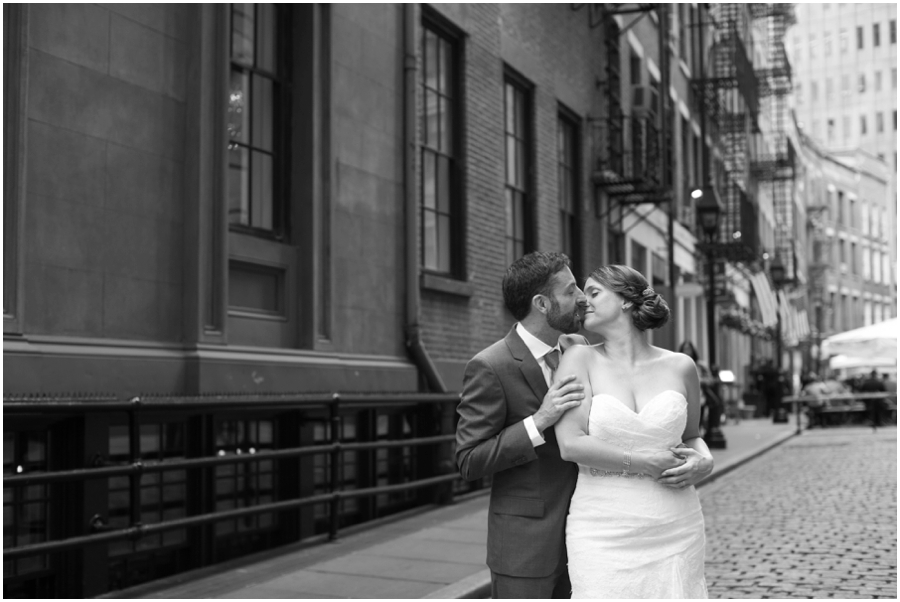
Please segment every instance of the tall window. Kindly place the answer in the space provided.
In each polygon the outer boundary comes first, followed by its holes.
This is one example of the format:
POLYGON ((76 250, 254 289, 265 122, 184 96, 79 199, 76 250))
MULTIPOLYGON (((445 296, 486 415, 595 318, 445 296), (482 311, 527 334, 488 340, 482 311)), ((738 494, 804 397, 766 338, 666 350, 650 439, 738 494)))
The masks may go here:
POLYGON ((530 170, 530 143, 528 135, 528 115, 529 111, 528 92, 524 85, 515 77, 507 75, 504 86, 505 174, 506 242, 507 259, 509 264, 529 251, 530 241, 531 216, 528 181, 530 170))
POLYGON ((846 29, 841 29, 839 34, 839 38, 840 52, 843 54, 847 52, 848 48, 848 34, 846 29))
POLYGON ((892 20, 889 23, 890 41, 891 45, 896 44, 896 20, 892 20))
POLYGON ((643 273, 647 273, 648 270, 647 265, 647 250, 648 249, 632 238, 631 245, 631 254, 630 265, 635 269, 643 273))
POLYGON ((231 4, 230 54, 231 68, 227 114, 228 146, 228 175, 227 190, 229 223, 234 227, 280 238, 284 236, 286 195, 282 189, 287 127, 288 121, 282 96, 287 88, 285 62, 279 55, 279 23, 287 22, 287 18, 279 18, 280 7, 269 4, 231 4))
POLYGON ((565 112, 561 112, 558 119, 558 188, 561 236, 561 249, 573 262, 573 272, 577 274, 581 273, 578 230, 579 224, 579 180, 578 157, 579 139, 577 122, 565 112))
POLYGON ((863 49, 864 45, 864 32, 863 27, 856 27, 857 41, 857 49, 863 49))
POLYGON ((881 134, 884 130, 883 112, 876 112, 876 131, 881 134))
POLYGON ((876 70, 874 75, 875 77, 875 92, 880 92, 881 90, 882 78, 882 74, 880 70, 876 70))
POLYGON ((425 269, 453 276, 461 276, 460 229, 461 216, 458 189, 458 143, 456 139, 459 104, 457 41, 447 31, 427 19, 423 24, 421 87, 423 102, 421 177, 422 264, 425 269))
POLYGON ((866 117, 865 115, 861 115, 860 118, 860 134, 865 136, 867 132, 866 117))
POLYGON ((877 48, 880 44, 880 33, 879 24, 875 23, 877 24, 873 24, 873 46, 877 48))
POLYGON ((860 74, 858 78, 858 92, 860 93, 864 93, 866 89, 866 81, 865 74, 860 74))

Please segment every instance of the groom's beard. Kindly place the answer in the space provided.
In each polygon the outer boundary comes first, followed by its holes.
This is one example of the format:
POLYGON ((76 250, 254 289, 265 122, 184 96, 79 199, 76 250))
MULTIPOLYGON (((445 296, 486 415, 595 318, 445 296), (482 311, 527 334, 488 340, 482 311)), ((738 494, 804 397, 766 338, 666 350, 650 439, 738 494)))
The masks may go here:
POLYGON ((551 296, 551 306, 547 316, 548 325, 556 330, 566 334, 575 334, 580 330, 582 321, 578 314, 577 306, 572 313, 563 313, 559 304, 551 296))

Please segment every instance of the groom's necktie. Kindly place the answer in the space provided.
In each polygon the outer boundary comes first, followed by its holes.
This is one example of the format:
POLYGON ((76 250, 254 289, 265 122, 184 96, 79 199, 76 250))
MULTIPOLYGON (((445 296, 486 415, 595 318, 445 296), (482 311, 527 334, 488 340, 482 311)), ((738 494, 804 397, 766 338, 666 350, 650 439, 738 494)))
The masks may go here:
POLYGON ((558 349, 554 348, 544 355, 545 361, 550 369, 550 382, 552 383, 554 376, 559 364, 560 351, 558 349))

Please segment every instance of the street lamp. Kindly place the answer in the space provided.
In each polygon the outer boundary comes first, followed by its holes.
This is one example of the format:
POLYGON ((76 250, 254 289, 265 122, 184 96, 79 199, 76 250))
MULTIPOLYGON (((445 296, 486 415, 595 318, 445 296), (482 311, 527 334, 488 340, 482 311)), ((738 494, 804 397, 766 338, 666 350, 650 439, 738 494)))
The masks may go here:
POLYGON ((711 376, 709 386, 713 393, 708 401, 707 427, 704 439, 710 448, 725 449, 726 445, 724 434, 721 430, 722 397, 719 391, 716 359, 715 288, 715 246, 719 233, 719 220, 722 213, 722 206, 716 189, 709 185, 691 192, 692 198, 697 201, 697 218, 706 239, 706 259, 708 274, 709 292, 707 298, 707 321, 708 359, 711 376))
MULTIPOLYGON (((787 412, 782 405, 783 388, 782 383, 782 338, 781 295, 776 295, 777 318, 776 327, 776 341, 777 399, 774 413, 773 414, 773 422, 778 423, 784 423, 788 422, 787 412)), ((780 291, 785 283, 785 267, 781 260, 780 255, 776 253, 775 257, 772 262, 769 269, 776 291, 780 291)))

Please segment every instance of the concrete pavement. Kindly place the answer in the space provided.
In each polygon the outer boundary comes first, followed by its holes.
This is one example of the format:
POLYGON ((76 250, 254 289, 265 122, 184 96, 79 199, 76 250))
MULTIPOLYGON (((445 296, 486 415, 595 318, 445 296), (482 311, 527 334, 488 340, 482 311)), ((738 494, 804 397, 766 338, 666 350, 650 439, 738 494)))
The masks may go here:
MULTIPOLYGON (((470 598, 488 597, 490 579, 485 564, 488 496, 477 495, 450 505, 411 515, 342 537, 335 542, 289 547, 109 594, 104 597, 153 598, 470 598)), ((796 429, 795 424, 774 424, 769 419, 753 419, 722 426, 728 445, 726 450, 712 450, 716 463, 716 470, 700 488, 711 485, 736 468, 792 437, 796 429)))

